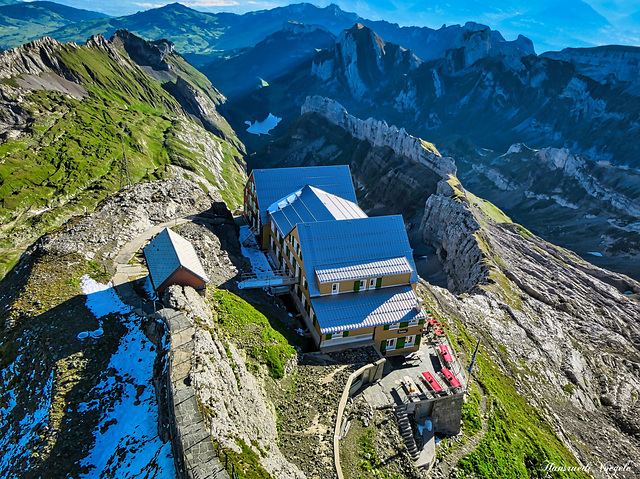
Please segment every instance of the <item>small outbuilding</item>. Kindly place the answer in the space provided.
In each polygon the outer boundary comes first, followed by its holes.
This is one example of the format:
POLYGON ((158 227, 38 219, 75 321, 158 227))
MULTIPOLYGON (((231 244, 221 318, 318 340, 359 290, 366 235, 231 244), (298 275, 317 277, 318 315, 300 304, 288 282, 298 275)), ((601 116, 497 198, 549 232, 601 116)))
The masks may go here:
POLYGON ((204 289, 209 280, 193 246, 189 241, 168 228, 164 228, 144 249, 144 255, 146 259, 150 277, 154 290, 161 296, 167 287, 174 284, 185 286, 190 286, 197 290, 204 289))

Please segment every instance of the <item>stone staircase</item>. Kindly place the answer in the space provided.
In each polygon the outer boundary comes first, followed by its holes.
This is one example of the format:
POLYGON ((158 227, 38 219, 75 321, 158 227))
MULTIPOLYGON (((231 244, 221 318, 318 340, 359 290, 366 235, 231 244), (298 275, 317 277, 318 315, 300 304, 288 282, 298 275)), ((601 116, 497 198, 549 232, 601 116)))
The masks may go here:
POLYGON ((412 458, 415 462, 419 458, 420 452, 417 447, 405 405, 395 406, 395 413, 403 439, 412 458))

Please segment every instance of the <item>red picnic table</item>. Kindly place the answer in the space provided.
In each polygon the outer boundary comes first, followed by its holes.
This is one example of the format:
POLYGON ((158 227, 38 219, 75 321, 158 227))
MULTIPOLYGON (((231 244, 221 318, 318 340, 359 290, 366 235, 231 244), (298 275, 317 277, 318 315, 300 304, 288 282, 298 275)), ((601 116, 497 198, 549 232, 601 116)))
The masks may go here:
POLYGON ((445 332, 441 329, 435 329, 435 331, 434 331, 437 336, 441 336, 445 335, 445 332))
POLYGON ((445 377, 453 387, 461 387, 460 383, 449 369, 445 368, 444 367, 441 371, 444 375, 445 377))
POLYGON ((443 356, 445 362, 452 362, 452 357, 450 353, 447 345, 440 345, 440 350, 443 356))
POLYGON ((437 391, 442 391, 442 387, 435 378, 430 372, 423 372, 422 375, 424 379, 427 383, 434 391, 439 392, 437 391))

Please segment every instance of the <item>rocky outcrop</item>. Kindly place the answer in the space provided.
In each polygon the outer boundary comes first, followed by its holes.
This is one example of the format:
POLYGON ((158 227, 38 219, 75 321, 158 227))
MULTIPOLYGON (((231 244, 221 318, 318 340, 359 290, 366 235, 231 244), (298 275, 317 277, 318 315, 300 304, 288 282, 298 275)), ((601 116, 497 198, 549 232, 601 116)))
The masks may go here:
POLYGON ((218 136, 224 138, 228 132, 223 131, 222 125, 228 126, 227 122, 218 112, 215 106, 225 99, 217 90, 218 97, 213 97, 192 83, 179 76, 174 83, 165 85, 165 88, 176 98, 186 111, 201 121, 204 128, 218 136))
POLYGON ((481 234, 479 224, 471 211, 470 206, 467 202, 454 198, 455 191, 446 180, 442 180, 438 185, 437 193, 427 199, 421 224, 422 237, 424 242, 433 246, 448 276, 448 288, 452 291, 459 293, 465 292, 475 289, 478 285, 486 283, 488 274, 487 264, 483 261, 484 255, 475 235, 481 234))
POLYGON ((123 47, 132 60, 134 60, 138 65, 145 66, 149 66, 156 70, 170 70, 171 66, 166 59, 167 55, 173 53, 174 49, 173 43, 165 39, 149 42, 131 33, 127 30, 118 30, 112 36, 109 41, 114 45, 123 47))
POLYGON ((449 289, 467 294, 457 296, 425 283, 442 312, 462 322, 467 330, 473 330, 483 337, 494 358, 500 357, 504 368, 515 380, 518 391, 552 424, 569 449, 581 460, 625 463, 639 453, 640 417, 637 406, 640 389, 640 320, 640 284, 625 276, 598 268, 584 261, 569 251, 553 246, 518 226, 499 218, 483 204, 471 203, 462 187, 441 183, 437 193, 428 199, 422 226, 425 240, 434 244, 449 276, 449 289))
POLYGON ((224 448, 242 453, 238 440, 239 438, 260 457, 260 462, 270 475, 281 479, 305 479, 304 474, 294 465, 287 461, 278 448, 278 432, 276 427, 275 412, 267 403, 261 387, 256 378, 247 371, 243 352, 221 338, 215 332, 197 329, 194 337, 196 366, 191 375, 194 388, 205 413, 205 418, 211 437, 224 448))
POLYGON ((349 114, 344 107, 337 102, 328 98, 313 96, 306 99, 301 110, 301 114, 316 113, 322 116, 332 123, 343 128, 355 138, 368 141, 375 147, 389 147, 399 156, 405 157, 412 161, 426 166, 444 178, 450 174, 455 175, 456 169, 453 159, 448 157, 442 157, 434 146, 418 138, 409 135, 403 128, 399 129, 394 126, 389 126, 383 121, 373 119, 361 120, 349 114))
MULTIPOLYGON (((196 183, 180 178, 137 184, 112 197, 96 212, 79 220, 72 228, 43 238, 39 246, 46 251, 54 251, 62 253, 79 252, 87 258, 104 260, 112 258, 117 254, 121 246, 152 226, 189 215, 193 215, 210 209, 213 201, 196 183)), ((222 200, 218 195, 215 199, 222 200)))

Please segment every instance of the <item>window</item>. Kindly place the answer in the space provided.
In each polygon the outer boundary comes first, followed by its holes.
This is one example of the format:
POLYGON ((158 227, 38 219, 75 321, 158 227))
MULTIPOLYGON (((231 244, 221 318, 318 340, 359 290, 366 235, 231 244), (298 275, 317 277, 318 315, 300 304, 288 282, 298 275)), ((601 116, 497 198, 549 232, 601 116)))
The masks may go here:
POLYGON ((418 325, 418 320, 414 318, 414 319, 411 320, 408 324, 409 328, 410 327, 418 325))
POLYGON ((339 283, 333 283, 332 286, 332 294, 338 294, 339 292, 339 283))
POLYGON ((386 349, 389 350, 394 350, 396 347, 396 338, 390 338, 392 339, 388 339, 387 342, 386 349))
POLYGON ((361 290, 365 290, 366 288, 366 279, 361 279, 359 283, 359 289, 361 290))
POLYGON ((410 335, 406 337, 406 338, 404 347, 407 348, 413 347, 415 342, 415 335, 410 335))
POLYGON ((369 284, 369 289, 373 289, 375 288, 375 284, 376 280, 375 278, 371 278, 369 284))

